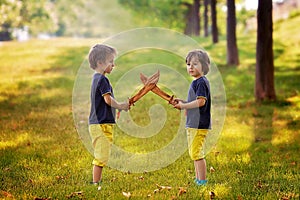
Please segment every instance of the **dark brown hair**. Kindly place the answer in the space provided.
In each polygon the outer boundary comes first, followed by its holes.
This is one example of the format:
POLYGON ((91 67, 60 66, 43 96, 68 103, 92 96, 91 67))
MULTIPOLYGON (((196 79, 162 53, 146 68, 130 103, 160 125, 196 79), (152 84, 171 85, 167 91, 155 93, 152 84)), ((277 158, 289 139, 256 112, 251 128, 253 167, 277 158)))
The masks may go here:
POLYGON ((192 58, 192 57, 196 57, 198 59, 202 66, 202 70, 203 70, 205 76, 209 71, 210 65, 210 59, 208 55, 205 51, 198 49, 195 50, 193 50, 188 53, 186 57, 186 63, 189 63, 192 58))

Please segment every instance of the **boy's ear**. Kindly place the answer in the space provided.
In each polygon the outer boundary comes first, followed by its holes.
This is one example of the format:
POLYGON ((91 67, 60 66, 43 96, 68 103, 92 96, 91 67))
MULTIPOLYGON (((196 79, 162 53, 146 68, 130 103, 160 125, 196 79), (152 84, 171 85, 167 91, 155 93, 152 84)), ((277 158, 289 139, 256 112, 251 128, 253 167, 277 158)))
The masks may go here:
POLYGON ((97 61, 97 66, 102 65, 102 62, 101 61, 97 61))

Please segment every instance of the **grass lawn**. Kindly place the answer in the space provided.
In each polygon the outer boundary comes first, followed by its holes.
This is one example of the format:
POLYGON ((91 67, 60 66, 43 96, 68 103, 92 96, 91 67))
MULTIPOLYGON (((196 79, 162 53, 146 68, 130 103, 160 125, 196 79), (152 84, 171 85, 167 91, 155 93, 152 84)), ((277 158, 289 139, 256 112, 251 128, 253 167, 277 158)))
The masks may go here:
MULTIPOLYGON (((72 92, 77 71, 88 53, 90 46, 99 41, 91 39, 78 39, 62 38, 44 41, 34 40, 22 43, 12 42, 0 42, 0 150, 0 199, 154 199, 235 199, 299 199, 300 141, 300 59, 300 38, 297 32, 290 37, 280 37, 295 32, 300 17, 295 17, 285 22, 276 24, 274 30, 275 74, 277 101, 259 104, 254 102, 255 46, 255 37, 243 35, 239 37, 239 43, 241 66, 235 67, 225 65, 225 41, 221 39, 219 43, 213 46, 202 39, 196 39, 208 50, 221 73, 225 86, 227 101, 227 112, 223 130, 217 144, 207 156, 208 176, 209 184, 205 187, 196 187, 193 182, 194 175, 193 164, 186 152, 170 165, 159 170, 141 173, 125 172, 110 168, 104 168, 103 186, 100 191, 90 184, 92 168, 91 162, 93 158, 82 142, 75 128, 72 112, 72 92)), ((166 109, 169 117, 163 131, 156 136, 148 139, 134 139, 124 134, 117 127, 115 144, 135 152, 148 151, 171 140, 178 120, 176 112, 166 104, 166 109)), ((149 94, 134 106, 131 115, 139 125, 146 125, 151 121, 145 111, 150 105, 161 100, 154 95, 149 94)), ((143 61, 143 54, 137 55, 133 53, 117 65, 122 66, 119 71, 126 70, 126 66, 135 65, 143 61)), ((165 64, 176 65, 177 60, 170 55, 159 55, 164 59, 165 64)), ((118 73, 118 67, 114 71, 118 73)))

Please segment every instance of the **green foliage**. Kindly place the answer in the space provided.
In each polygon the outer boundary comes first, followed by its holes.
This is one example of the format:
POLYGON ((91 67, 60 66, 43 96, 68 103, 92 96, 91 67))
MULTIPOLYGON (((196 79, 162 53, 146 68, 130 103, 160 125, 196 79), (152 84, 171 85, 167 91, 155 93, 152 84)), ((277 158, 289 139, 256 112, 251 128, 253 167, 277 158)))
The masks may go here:
MULTIPOLYGON (((135 0, 131 1, 127 0, 118 0, 120 4, 128 9, 132 13, 134 22, 138 26, 146 26, 163 27, 175 30, 183 33, 186 25, 186 17, 188 10, 188 6, 194 2, 191 0, 165 0, 161 1, 141 0, 143 1, 135 0)), ((217 1, 217 22, 219 34, 221 36, 225 34, 226 30, 226 13, 223 9, 226 5, 226 1, 217 1)), ((201 26, 204 24, 202 15, 203 17, 204 8, 202 0, 201 3, 200 9, 201 21, 201 26)), ((247 17, 251 14, 247 13, 247 17)), ((201 32, 202 32, 203 27, 201 27, 201 32)), ((209 17, 209 24, 210 22, 210 15, 209 17)), ((240 22, 243 23, 244 19, 240 22)))
MULTIPOLYGON (((125 30, 147 26, 163 27, 176 30, 183 33, 186 23, 186 15, 188 10, 187 5, 194 2, 191 0, 163 0, 159 1, 141 0, 143 1, 135 0, 130 1, 124 0, 113 0, 109 1, 101 0, 97 1, 89 0, 85 1, 81 0, 69 1, 71 0, 46 0, 38 1, 34 0, 14 1, 2 0, 0 4, 1 8, 0 31, 6 31, 11 32, 12 28, 21 28, 25 26, 29 27, 29 31, 33 35, 43 32, 54 34, 61 36, 101 37, 125 30)), ((224 1, 218 1, 218 26, 220 35, 224 35, 226 22, 226 12, 221 10, 225 5, 224 1)), ((238 15, 238 22, 243 23, 252 14, 248 12, 242 11, 238 15)), ((202 4, 200 14, 202 15, 204 8, 202 4)))
POLYGON ((240 23, 241 24, 243 29, 247 28, 246 27, 246 24, 248 19, 251 18, 255 17, 256 13, 256 11, 254 10, 245 10, 247 9, 243 7, 240 11, 237 11, 236 9, 236 17, 237 23, 240 23))
POLYGON ((22 3, 18 1, 17 2, 4 0, 1 0, 0 3, 0 10, 1 14, 0 23, 0 31, 5 31, 2 29, 6 26, 10 27, 19 26, 21 22, 22 19, 17 17, 20 12, 22 7, 22 3))
POLYGON ((14 27, 18 27, 22 21, 22 20, 18 15, 20 12, 22 5, 20 2, 17 2, 17 3, 13 1, 1 0, 0 3, 0 41, 10 40, 12 37, 11 32, 11 28, 14 27))
POLYGON ((30 31, 33 35, 43 31, 50 31, 53 27, 54 23, 50 16, 50 10, 47 10, 47 1, 45 0, 40 1, 32 0, 25 0, 21 1, 19 0, 13 1, 9 1, 3 0, 0 4, 1 8, 0 13, 1 11, 0 26, 0 31, 9 31, 13 28, 21 28, 25 26, 30 26, 30 31))
POLYGON ((189 2, 185 0, 177 0, 173 1, 167 0, 160 1, 142 0, 143 1, 135 0, 131 1, 125 0, 119 0, 120 4, 124 5, 132 11, 136 17, 140 19, 140 23, 150 26, 160 26, 181 31, 185 28, 185 16, 187 11, 187 7, 185 4, 189 2))
POLYGON ((91 0, 87 1, 79 0, 51 0, 53 1, 45 0, 40 1, 32 0, 18 0, 14 1, 2 0, 0 6, 0 12, 1 16, 0 21, 0 33, 3 32, 11 33, 14 28, 22 28, 25 26, 29 27, 29 31, 33 35, 40 33, 45 33, 56 34, 59 36, 82 36, 87 37, 102 36, 114 33, 122 30, 132 28, 130 16, 117 2, 117 0, 107 1, 103 0, 95 1, 91 0))
POLYGON ((296 17, 300 15, 300 11, 298 10, 293 10, 295 11, 291 11, 289 15, 289 19, 290 18, 296 17))
POLYGON ((107 0, 100 0, 96 1, 90 0, 86 1, 80 0, 73 1, 67 0, 55 0, 53 3, 54 9, 54 13, 58 20, 58 27, 55 32, 59 35, 69 36, 92 37, 101 37, 109 35, 113 33, 132 28, 131 16, 118 4, 117 0, 105 1, 107 0))

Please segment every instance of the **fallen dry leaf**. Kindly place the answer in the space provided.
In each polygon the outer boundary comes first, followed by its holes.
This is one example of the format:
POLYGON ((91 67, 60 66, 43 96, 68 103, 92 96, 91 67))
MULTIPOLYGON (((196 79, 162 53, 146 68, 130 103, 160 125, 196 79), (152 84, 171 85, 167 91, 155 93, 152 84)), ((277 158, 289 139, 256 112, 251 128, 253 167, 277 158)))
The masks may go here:
POLYGON ((287 200, 294 199, 298 198, 299 200, 299 194, 293 193, 286 193, 288 194, 284 194, 281 198, 281 200, 287 200))
POLYGON ((239 170, 238 169, 237 174, 243 174, 243 172, 239 170))
POLYGON ((263 186, 262 182, 260 181, 259 181, 256 186, 258 188, 262 188, 263 186))
POLYGON ((9 198, 13 198, 13 195, 10 193, 5 191, 1 191, 1 194, 6 197, 9 198))
POLYGON ((117 180, 117 179, 118 178, 114 177, 109 181, 112 182, 113 182, 117 180))
POLYGON ((58 180, 64 180, 68 178, 68 176, 60 176, 58 175, 54 177, 58 180))
POLYGON ((78 197, 82 197, 83 193, 82 191, 77 191, 79 192, 73 192, 69 195, 66 196, 66 198, 69 198, 67 199, 72 198, 77 196, 78 197))
POLYGON ((216 170, 212 167, 210 167, 210 173, 214 173, 215 171, 216 170))
POLYGON ((289 198, 287 197, 281 197, 281 200, 289 200, 289 198))
POLYGON ((295 160, 294 162, 289 163, 294 166, 296 165, 296 164, 295 160))
POLYGON ((128 197, 126 198, 130 198, 131 197, 131 193, 129 192, 122 192, 123 196, 128 197))
POLYGON ((29 179, 28 182, 29 183, 33 184, 34 182, 34 180, 33 179, 29 179))
POLYGON ((187 192, 187 190, 183 187, 179 187, 179 191, 178 194, 179 196, 187 192))
POLYGON ((10 171, 10 168, 6 167, 5 169, 4 167, 4 171, 10 171))
POLYGON ((215 194, 213 191, 210 191, 209 194, 210 195, 210 199, 214 199, 216 195, 215 194))
POLYGON ((154 193, 158 193, 159 191, 159 189, 155 189, 154 192, 154 193))
POLYGON ((163 186, 156 184, 156 186, 157 186, 159 190, 164 190, 165 189, 170 190, 173 188, 169 186, 163 186))

